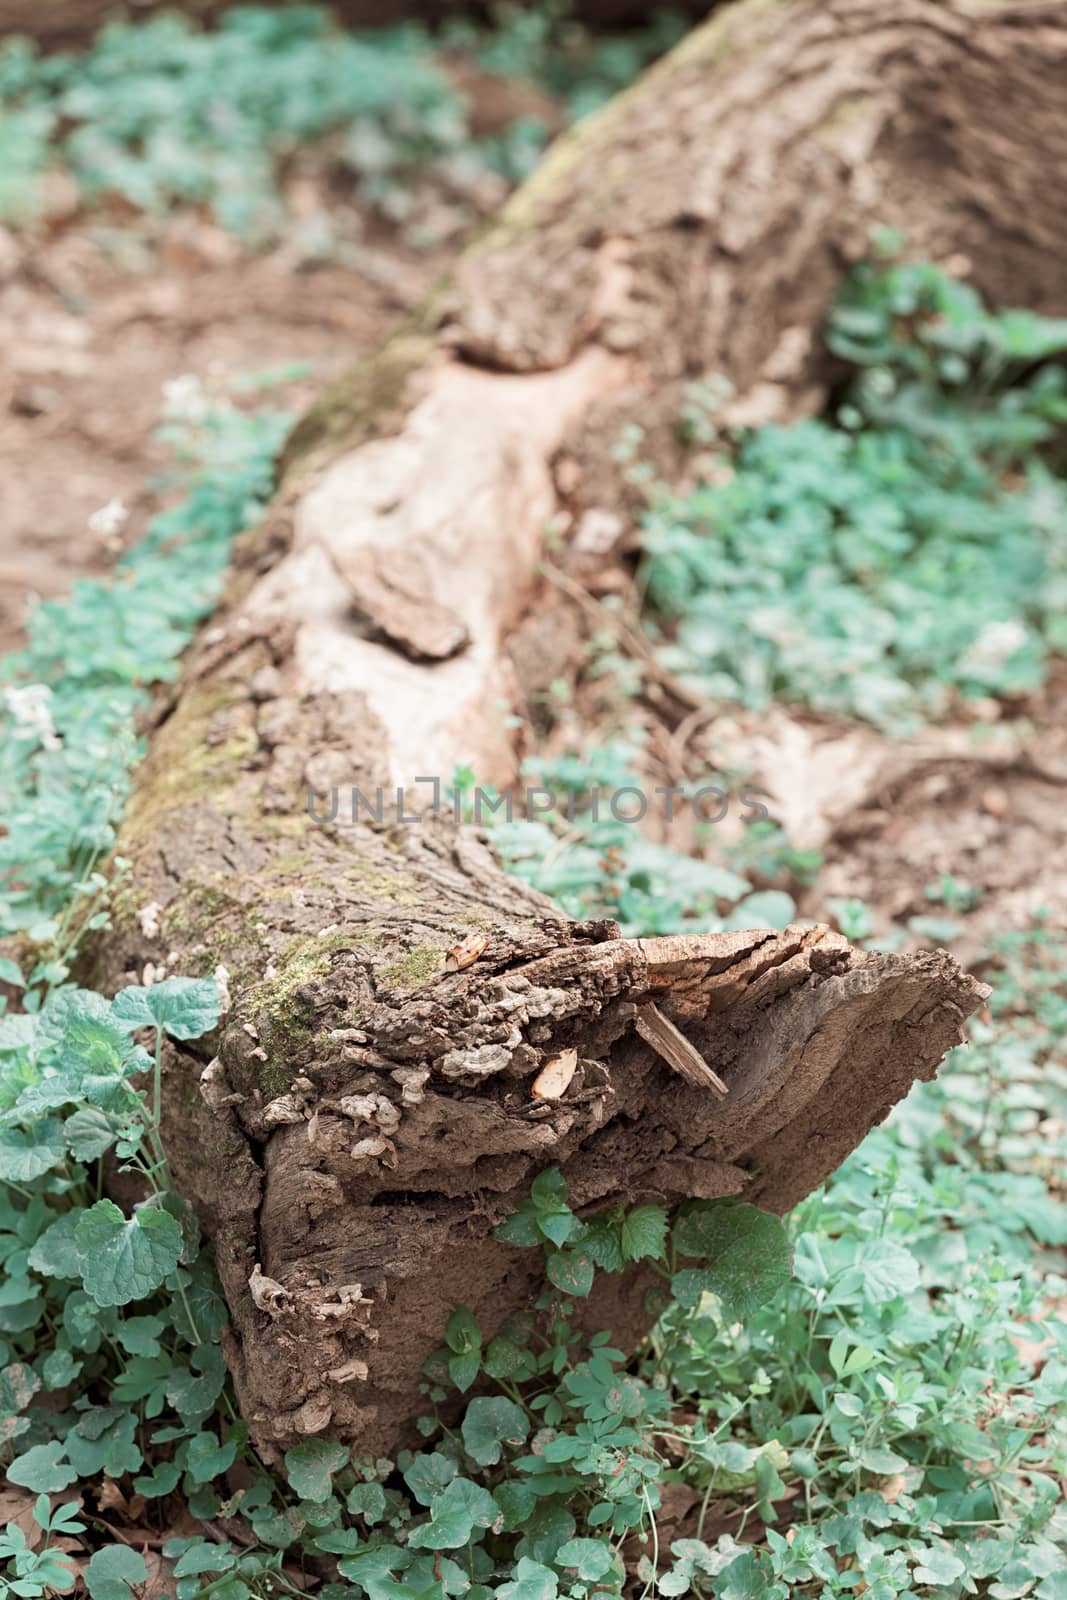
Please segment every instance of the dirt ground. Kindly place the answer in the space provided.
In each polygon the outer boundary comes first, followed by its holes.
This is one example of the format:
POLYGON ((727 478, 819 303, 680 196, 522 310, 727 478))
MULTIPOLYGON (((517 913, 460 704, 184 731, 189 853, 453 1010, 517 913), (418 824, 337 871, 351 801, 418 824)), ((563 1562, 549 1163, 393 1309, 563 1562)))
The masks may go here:
POLYGON ((231 377, 299 364, 307 376, 271 388, 268 401, 298 413, 318 388, 380 342, 422 296, 455 246, 417 250, 352 207, 347 265, 308 265, 291 243, 254 255, 210 222, 186 213, 154 227, 135 217, 75 214, 52 223, 35 238, 0 232, 0 653, 19 644, 28 601, 66 592, 76 577, 106 573, 118 548, 87 527, 90 514, 117 496, 132 512, 124 537, 137 540, 161 502, 153 481, 167 465, 167 453, 154 439, 164 384, 186 373, 231 377))

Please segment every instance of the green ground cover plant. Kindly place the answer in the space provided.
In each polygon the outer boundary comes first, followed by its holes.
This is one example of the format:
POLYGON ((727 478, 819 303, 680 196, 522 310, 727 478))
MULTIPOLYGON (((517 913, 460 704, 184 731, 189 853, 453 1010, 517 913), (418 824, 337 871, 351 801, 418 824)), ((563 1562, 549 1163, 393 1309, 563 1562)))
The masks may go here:
POLYGON ((409 205, 412 176, 438 167, 461 191, 491 167, 514 181, 531 169, 548 139, 544 122, 526 115, 496 137, 476 138, 471 131, 468 105, 446 70, 449 54, 475 61, 486 70, 537 81, 575 117, 595 108, 680 35, 681 25, 667 16, 631 36, 595 41, 564 18, 566 7, 501 7, 494 27, 454 24, 436 40, 418 25, 359 31, 340 29, 321 5, 249 6, 230 9, 210 31, 175 13, 108 27, 82 52, 40 55, 26 38, 0 44, 0 220, 29 220, 44 202, 43 173, 56 162, 73 176, 87 203, 117 196, 140 211, 160 214, 178 202, 205 206, 223 227, 255 245, 276 238, 286 223, 283 176, 293 156, 320 141, 332 171, 357 183, 361 199, 402 221, 409 205))
POLYGON ((744 431, 737 439, 714 430, 714 398, 703 392, 694 411, 698 436, 718 453, 713 481, 679 495, 652 485, 645 523, 645 582, 651 617, 661 632, 663 661, 707 697, 761 707, 775 698, 857 716, 894 730, 945 715, 959 696, 1018 696, 1041 686, 1049 655, 1067 644, 1067 564, 1061 532, 1067 515, 1067 489, 1057 474, 1067 413, 1067 323, 1022 311, 988 312, 973 289, 929 265, 881 261, 855 273, 830 317, 826 338, 845 375, 834 418, 744 431))
MULTIPOLYGON (((556 900, 571 915, 578 918, 615 917, 627 938, 681 931, 704 932, 760 926, 785 928, 794 917, 797 908, 793 896, 781 889, 754 887, 754 878, 771 878, 786 865, 803 881, 805 863, 792 852, 768 849, 773 833, 762 831, 724 859, 699 859, 648 839, 639 826, 613 816, 607 798, 628 789, 639 796, 644 792, 637 764, 638 752, 617 741, 579 755, 530 760, 523 769, 526 782, 544 787, 557 798, 557 814, 551 822, 532 819, 503 822, 494 828, 494 842, 508 870, 556 900), (598 788, 604 799, 593 800, 598 788)), ((695 831, 711 838, 715 825, 697 823, 695 831)), ((683 792, 675 802, 680 808, 687 798, 683 792)), ((631 799, 619 811, 634 807, 631 799)), ((721 790, 729 798, 729 784, 721 790)))
MULTIPOLYGON (((87 1490, 107 1478, 144 1500, 164 1530, 182 1505, 204 1530, 167 1539, 181 1600, 249 1600, 311 1592, 326 1600, 584 1600, 628 1593, 738 1600, 874 1596, 874 1600, 1065 1600, 1067 1583, 1060 1485, 1067 1466, 1067 1337, 1062 1320, 1067 1213, 1060 1186, 1067 1138, 1067 938, 1040 923, 989 951, 993 1006, 933 1085, 922 1086, 785 1224, 734 1202, 691 1203, 672 1218, 652 1203, 585 1220, 573 1214, 560 1173, 544 1171, 501 1234, 516 1247, 544 1251, 547 1284, 539 1310, 489 1338, 459 1306, 426 1373, 422 1448, 373 1461, 318 1438, 291 1448, 278 1475, 262 1469, 236 1411, 217 1340, 226 1312, 193 1217, 172 1188, 157 1128, 158 1068, 163 1038, 193 1039, 214 1026, 219 1000, 211 977, 198 973, 105 996, 78 988, 70 977, 75 934, 105 919, 114 860, 105 867, 137 747, 129 726, 152 681, 174 673, 177 655, 217 593, 231 538, 262 510, 286 419, 268 411, 251 414, 184 381, 170 397, 170 439, 185 461, 185 492, 109 580, 37 609, 26 650, 4 663, 3 803, 12 827, 0 841, 0 928, 17 938, 0 968, 4 992, 23 1001, 0 1012, 0 1446, 10 1482, 35 1497, 36 1549, 14 1521, 0 1536, 0 1596, 43 1597, 64 1583, 63 1545, 72 1532, 92 1542, 86 1583, 93 1600, 134 1600, 150 1576, 141 1551, 115 1541, 87 1490), (661 1320, 637 1356, 576 1333, 576 1311, 600 1273, 639 1264, 661 1320), (102 1191, 105 1155, 139 1181, 142 1200, 123 1209, 102 1191), (659 1547, 666 1490, 689 1498, 685 1534, 659 1547)), ((586 818, 571 877, 553 876, 559 835, 539 836, 522 860, 571 909, 618 910, 634 928, 688 925, 676 859, 637 855, 636 830, 610 841, 586 818)), ((772 828, 760 824, 733 858, 734 879, 702 883, 704 926, 748 893, 749 875, 817 871, 772 828)), ((615 749, 540 774, 579 798, 592 782, 619 785, 631 753, 615 749)), ((935 884, 932 905, 964 910, 969 886, 935 884)))

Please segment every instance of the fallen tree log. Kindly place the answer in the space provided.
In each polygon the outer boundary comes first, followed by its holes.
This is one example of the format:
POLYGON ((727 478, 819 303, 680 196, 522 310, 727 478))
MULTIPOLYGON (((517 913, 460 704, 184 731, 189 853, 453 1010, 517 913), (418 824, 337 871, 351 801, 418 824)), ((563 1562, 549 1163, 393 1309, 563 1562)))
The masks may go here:
MULTIPOLYGON (((241 545, 223 609, 191 653, 181 690, 160 717, 119 844, 132 864, 97 974, 114 986, 143 972, 226 970, 231 1000, 211 1057, 174 1046, 165 1064, 164 1137, 174 1170, 213 1239, 232 1318, 227 1350, 252 1436, 266 1456, 300 1436, 331 1430, 372 1452, 396 1448, 418 1407, 418 1371, 459 1299, 491 1330, 537 1291, 537 1266, 491 1236, 543 1166, 559 1164, 578 1207, 594 1210, 623 1198, 739 1195, 783 1211, 824 1178, 917 1077, 930 1076, 985 991, 944 955, 866 955, 824 928, 626 941, 612 923, 573 923, 500 871, 483 839, 424 803, 462 760, 484 781, 509 782, 515 757, 500 706, 514 689, 506 642, 531 597, 544 528, 554 514, 610 505, 619 491, 613 449, 621 423, 639 417, 666 467, 685 382, 723 372, 743 394, 778 392, 790 405, 823 376, 813 331, 872 224, 906 225, 915 248, 936 258, 965 253, 991 297, 1057 311, 1067 210, 1048 195, 1067 169, 1057 90, 1067 51, 1067 5, 982 4, 969 10, 909 0, 888 15, 877 0, 749 0, 719 15, 610 108, 563 140, 412 328, 330 392, 294 432, 274 510, 241 545), (555 1099, 531 1091, 563 1056, 568 1083, 555 1099), (354 786, 380 815, 345 816, 354 786), (374 791, 401 785, 400 810, 374 791)), ((623 1275, 591 1308, 603 1327, 640 1328, 633 1281, 623 1275)))

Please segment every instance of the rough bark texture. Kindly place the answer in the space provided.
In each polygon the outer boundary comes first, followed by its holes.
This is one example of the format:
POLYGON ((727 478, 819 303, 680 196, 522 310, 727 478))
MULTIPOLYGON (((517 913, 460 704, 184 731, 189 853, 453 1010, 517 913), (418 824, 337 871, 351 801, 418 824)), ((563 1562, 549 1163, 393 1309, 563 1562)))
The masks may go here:
MULTIPOLYGON (((984 992, 945 956, 864 955, 823 929, 626 942, 611 924, 575 925, 501 874, 481 839, 442 820, 319 825, 304 812, 304 793, 402 783, 470 761, 480 781, 508 781, 514 759, 498 708, 515 694, 505 643, 528 598, 548 518, 612 503, 618 426, 637 417, 665 442, 686 380, 717 371, 761 404, 797 400, 821 376, 812 334, 871 224, 905 225, 916 248, 937 258, 964 251, 993 299, 1061 311, 1067 208, 1051 191, 1067 171, 1060 91, 1067 54, 1065 4, 950 7, 928 0, 747 0, 709 23, 614 106, 563 141, 410 332, 326 396, 295 433, 275 510, 241 547, 226 605, 191 656, 184 685, 157 728, 121 841, 133 875, 102 962, 113 983, 144 969, 229 970, 232 1001, 211 1058, 176 1051, 167 1063, 165 1136, 179 1179, 213 1236, 233 1319, 228 1351, 254 1437, 266 1453, 301 1435, 332 1429, 371 1451, 395 1447, 417 1404, 418 1371, 458 1297, 491 1329, 534 1293, 536 1264, 490 1237, 540 1167, 559 1162, 579 1206, 596 1208, 624 1197, 739 1194, 783 1210, 829 1173, 916 1076, 929 1076, 984 992), (727 1087, 725 1098, 671 1069, 636 1023, 654 1003, 727 1087), (547 1060, 573 1049, 579 1066, 562 1100, 537 1101, 530 1087, 547 1060)), ((593 1308, 607 1327, 640 1327, 635 1285, 624 1279, 593 1308)))

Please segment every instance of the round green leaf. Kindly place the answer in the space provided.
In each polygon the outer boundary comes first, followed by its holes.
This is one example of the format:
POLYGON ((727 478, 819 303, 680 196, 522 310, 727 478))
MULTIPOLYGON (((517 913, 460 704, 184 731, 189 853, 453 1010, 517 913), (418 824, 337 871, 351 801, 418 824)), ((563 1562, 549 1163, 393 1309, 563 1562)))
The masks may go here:
POLYGON ((131 1600, 131 1585, 146 1583, 148 1571, 143 1555, 128 1546, 119 1545, 106 1547, 94 1553, 85 1571, 85 1582, 92 1600, 131 1600))
POLYGON ((524 1442, 529 1432, 528 1420, 522 1408, 505 1396, 476 1398, 469 1405, 462 1424, 462 1436, 466 1452, 481 1466, 491 1466, 497 1464, 501 1458, 503 1444, 518 1446, 524 1442))
POLYGON ((177 1265, 182 1249, 182 1233, 177 1221, 166 1211, 151 1206, 140 1209, 128 1220, 112 1201, 101 1200, 83 1214, 75 1234, 84 1286, 98 1306, 118 1306, 144 1297, 161 1284, 177 1265))
POLYGON ((61 1125, 57 1119, 47 1118, 28 1128, 5 1128, 0 1131, 0 1180, 22 1183, 26 1183, 43 1175, 65 1159, 65 1150, 61 1125))
POLYGON ((285 1465, 290 1485, 300 1498, 311 1501, 327 1500, 331 1492, 333 1475, 349 1463, 349 1452, 346 1447, 334 1441, 316 1438, 303 1441, 289 1449, 285 1455, 285 1465))
POLYGON ((220 998, 218 989, 213 979, 170 978, 148 987, 131 986, 120 991, 112 1004, 112 1016, 130 1027, 158 1026, 175 1039, 187 1040, 199 1037, 216 1026, 219 1015, 220 998))
POLYGON ((546 1272, 550 1281, 563 1292, 578 1297, 586 1297, 590 1292, 595 1278, 595 1265, 590 1254, 580 1247, 572 1250, 559 1250, 549 1253, 546 1264, 546 1272))
POLYGON ((49 1443, 35 1446, 13 1461, 7 1470, 7 1475, 11 1482, 34 1492, 48 1494, 65 1490, 79 1475, 66 1459, 63 1445, 56 1440, 49 1443))
POLYGON ((698 1202, 687 1208, 674 1224, 673 1242, 680 1255, 706 1259, 704 1287, 719 1298, 728 1321, 742 1321, 768 1302, 789 1280, 793 1264, 788 1237, 780 1219, 745 1203, 727 1202, 698 1202))

